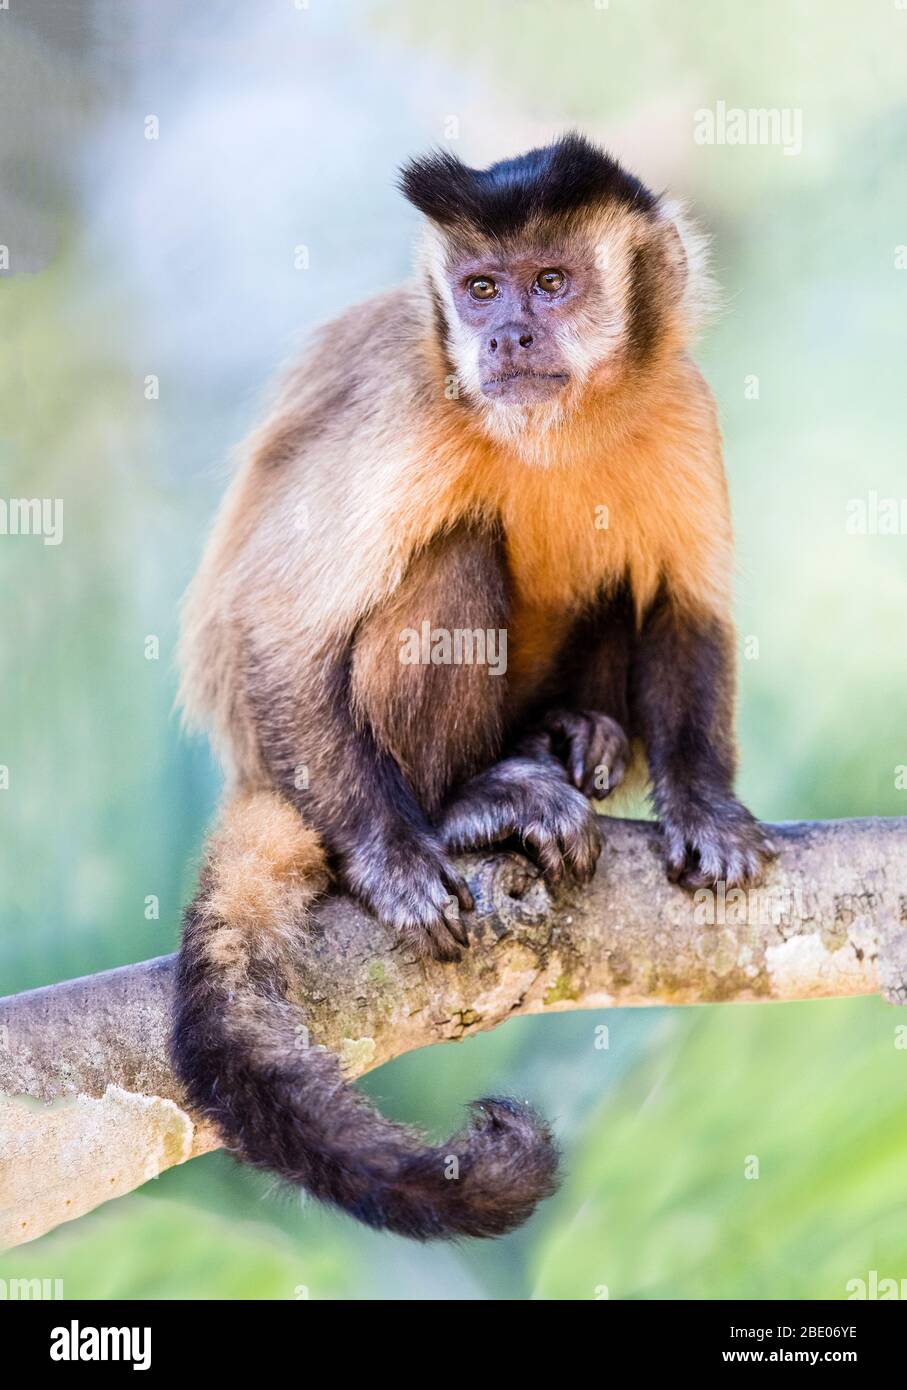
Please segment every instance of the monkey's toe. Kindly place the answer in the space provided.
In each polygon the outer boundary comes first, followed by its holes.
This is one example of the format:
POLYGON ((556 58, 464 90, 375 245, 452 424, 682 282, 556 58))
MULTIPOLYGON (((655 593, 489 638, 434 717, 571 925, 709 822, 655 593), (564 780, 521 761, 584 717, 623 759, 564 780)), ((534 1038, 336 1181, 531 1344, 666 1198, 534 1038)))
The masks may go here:
POLYGON ((524 752, 499 764, 475 779, 444 813, 439 829, 447 851, 477 848, 517 840, 551 885, 556 886, 569 876, 584 883, 592 876, 602 849, 598 820, 584 794, 569 784, 559 764, 535 761, 524 752))
POLYGON ((603 799, 618 787, 623 780, 630 753, 629 742, 623 729, 613 718, 598 711, 553 709, 544 717, 543 728, 553 739, 558 753, 574 786, 590 798, 603 799))
POLYGON ((762 825, 738 802, 733 802, 710 813, 698 812, 685 821, 665 826, 668 878, 689 890, 715 887, 722 882, 726 888, 742 887, 758 882, 765 866, 776 854, 776 848, 762 825))
POLYGON ((542 816, 523 827, 521 834, 522 841, 539 866, 547 882, 553 886, 559 885, 568 875, 580 883, 588 882, 594 873, 602 848, 601 836, 597 820, 586 802, 574 792, 579 804, 570 808, 570 814, 552 812, 551 816, 542 816))
POLYGON ((369 853, 347 861, 344 867, 344 877, 348 887, 394 935, 414 945, 420 954, 447 961, 459 960, 462 947, 468 946, 468 936, 459 914, 475 908, 472 893, 456 867, 433 837, 413 837, 407 840, 370 847, 369 853))

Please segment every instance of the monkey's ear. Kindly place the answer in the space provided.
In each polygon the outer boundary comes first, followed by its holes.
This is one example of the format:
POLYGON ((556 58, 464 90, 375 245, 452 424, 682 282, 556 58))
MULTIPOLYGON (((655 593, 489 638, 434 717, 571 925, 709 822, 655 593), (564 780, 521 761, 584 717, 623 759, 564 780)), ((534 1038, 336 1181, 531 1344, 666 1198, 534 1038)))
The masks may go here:
POLYGON ((672 295, 678 300, 682 298, 687 284, 689 272, 689 262, 686 249, 679 229, 672 218, 667 217, 659 223, 659 237, 663 261, 672 295))
POLYGON ((655 225, 657 237, 658 260, 662 268, 663 283, 669 300, 680 310, 689 330, 694 329, 720 305, 720 298, 709 268, 709 238, 688 214, 683 204, 675 200, 661 201, 655 225))
POLYGON ((467 220, 474 214, 476 195, 475 171, 447 151, 439 151, 432 154, 411 160, 400 171, 398 185, 406 198, 429 219, 445 227, 467 220))

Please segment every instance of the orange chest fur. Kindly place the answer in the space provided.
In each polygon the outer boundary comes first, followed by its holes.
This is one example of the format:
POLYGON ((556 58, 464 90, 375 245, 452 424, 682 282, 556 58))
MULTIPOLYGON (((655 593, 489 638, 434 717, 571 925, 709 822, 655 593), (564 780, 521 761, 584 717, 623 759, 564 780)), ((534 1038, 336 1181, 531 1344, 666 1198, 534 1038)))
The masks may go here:
POLYGON ((731 551, 731 533, 718 433, 708 394, 701 388, 698 394, 674 394, 649 431, 617 440, 604 429, 590 428, 572 440, 564 434, 549 465, 522 458, 514 451, 488 448, 472 454, 467 472, 459 472, 459 494, 466 508, 502 525, 512 588, 512 603, 508 631, 508 669, 516 681, 532 685, 555 661, 579 611, 612 583, 628 582, 640 616, 664 581, 685 605, 723 614, 728 606, 731 551))
POLYGON ((513 591, 513 601, 508 634, 508 667, 514 679, 532 684, 543 676, 554 661, 577 613, 606 586, 627 576, 641 602, 654 590, 658 569, 658 540, 647 523, 651 518, 627 492, 602 475, 571 476, 560 470, 523 479, 525 487, 514 487, 502 500, 500 512, 513 591))

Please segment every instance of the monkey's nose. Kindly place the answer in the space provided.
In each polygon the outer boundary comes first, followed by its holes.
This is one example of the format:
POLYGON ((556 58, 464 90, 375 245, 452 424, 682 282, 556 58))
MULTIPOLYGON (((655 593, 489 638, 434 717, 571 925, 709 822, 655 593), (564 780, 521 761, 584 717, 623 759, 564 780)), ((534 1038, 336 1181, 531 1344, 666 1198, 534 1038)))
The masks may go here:
POLYGON ((516 353, 518 348, 529 349, 532 345, 534 340, 532 334, 525 326, 515 323, 503 325, 489 340, 488 348, 491 353, 497 352, 499 348, 505 353, 516 353))

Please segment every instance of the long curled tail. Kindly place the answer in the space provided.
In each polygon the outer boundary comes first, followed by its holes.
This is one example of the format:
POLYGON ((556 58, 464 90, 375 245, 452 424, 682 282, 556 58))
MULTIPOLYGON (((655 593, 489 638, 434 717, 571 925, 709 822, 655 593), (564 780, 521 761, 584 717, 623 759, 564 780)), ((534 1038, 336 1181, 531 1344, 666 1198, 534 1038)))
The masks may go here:
POLYGON ((285 801, 270 793, 255 793, 233 800, 210 847, 197 896, 187 911, 177 971, 176 1015, 172 1041, 173 1064, 192 1105, 215 1122, 228 1146, 244 1161, 273 1172, 369 1225, 419 1239, 502 1235, 519 1225, 556 1186, 557 1152, 546 1124, 530 1108, 509 1099, 492 1098, 474 1102, 469 1126, 441 1146, 431 1147, 417 1131, 385 1119, 360 1092, 344 1082, 336 1056, 307 1044, 302 1015, 287 999, 294 945, 311 900, 327 886, 325 859, 317 836, 285 801))

